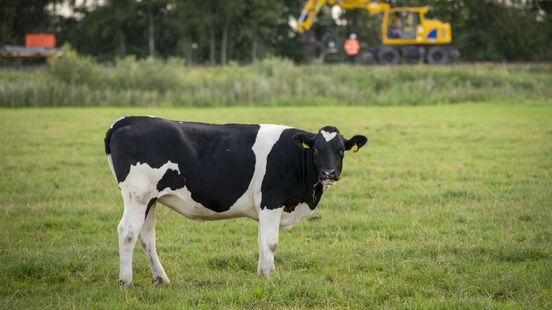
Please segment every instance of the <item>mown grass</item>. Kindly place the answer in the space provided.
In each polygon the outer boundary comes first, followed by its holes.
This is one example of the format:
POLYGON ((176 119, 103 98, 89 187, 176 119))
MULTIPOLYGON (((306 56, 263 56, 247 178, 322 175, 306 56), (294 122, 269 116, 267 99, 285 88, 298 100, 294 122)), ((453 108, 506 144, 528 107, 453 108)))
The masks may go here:
POLYGON ((0 110, 0 303, 7 308, 96 308, 127 307, 194 308, 309 307, 342 308, 552 308, 552 104, 548 101, 513 105, 493 104, 468 104, 416 107, 283 108, 149 109, 107 108, 0 110), (123 289, 117 285, 118 259, 116 227, 122 212, 121 199, 103 153, 102 139, 105 131, 114 119, 126 114, 153 114, 175 119, 212 122, 281 123, 313 130, 329 123, 338 126, 345 135, 364 133, 371 139, 365 150, 346 156, 343 179, 326 193, 316 213, 319 218, 300 223, 290 231, 282 232, 276 258, 277 273, 267 281, 255 275, 257 258, 256 222, 246 219, 211 222, 193 222, 160 205, 158 209, 158 252, 172 283, 168 286, 152 286, 146 259, 138 245, 135 254, 135 287, 123 289))
POLYGON ((205 67, 185 67, 177 58, 166 62, 150 59, 139 61, 129 58, 120 60, 113 66, 108 68, 98 65, 91 60, 69 53, 46 70, 29 72, 0 71, 0 107, 99 106, 199 106, 255 106, 340 105, 355 106, 378 105, 430 105, 447 103, 500 101, 517 102, 527 99, 546 99, 552 97, 552 69, 550 65, 534 66, 483 64, 440 67, 436 66, 399 66, 393 67, 334 65, 295 66, 290 61, 278 59, 266 59, 247 66, 205 67))

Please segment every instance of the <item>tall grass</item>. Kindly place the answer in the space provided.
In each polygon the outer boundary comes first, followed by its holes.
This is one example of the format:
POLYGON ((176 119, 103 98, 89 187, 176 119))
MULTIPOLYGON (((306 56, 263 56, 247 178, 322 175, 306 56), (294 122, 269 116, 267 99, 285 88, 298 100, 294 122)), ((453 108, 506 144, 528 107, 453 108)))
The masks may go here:
POLYGON ((66 56, 42 71, 28 72, 0 71, 0 107, 81 106, 172 106, 291 105, 425 105, 473 101, 537 99, 552 98, 552 66, 532 67, 495 65, 491 64, 442 67, 420 66, 382 67, 372 67, 341 65, 329 65, 296 66, 291 61, 275 58, 262 60, 247 66, 232 65, 224 67, 186 67, 178 58, 165 61, 155 59, 139 60, 130 57, 118 60, 112 67, 105 67, 97 64, 91 59, 69 52, 66 56))

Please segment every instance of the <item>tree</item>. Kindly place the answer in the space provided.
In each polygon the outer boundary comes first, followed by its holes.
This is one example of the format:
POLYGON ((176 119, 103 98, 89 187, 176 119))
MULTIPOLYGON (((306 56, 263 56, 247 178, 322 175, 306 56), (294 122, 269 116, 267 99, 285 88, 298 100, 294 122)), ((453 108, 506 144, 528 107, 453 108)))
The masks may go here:
MULTIPOLYGON (((288 16, 299 17, 304 0, 239 0, 227 1, 205 0, 114 0, 96 1, 98 6, 80 6, 76 0, 2 0, 0 15, 0 44, 22 44, 26 33, 38 31, 43 32, 56 32, 59 43, 69 42, 81 53, 91 55, 101 61, 111 61, 115 58, 130 55, 138 57, 161 57, 184 56, 188 63, 226 64, 231 60, 247 62, 269 55, 288 57, 297 61, 301 60, 303 48, 294 32, 288 27, 288 16), (52 9, 64 3, 80 14, 67 17, 54 15, 52 9)), ((549 41, 552 36, 552 2, 548 0, 399 0, 391 2, 399 6, 431 6, 430 14, 452 25, 454 45, 459 48, 465 60, 552 60, 552 52, 549 41)), ((363 42, 373 46, 379 44, 380 15, 370 15, 363 10, 347 11, 344 17, 348 22, 347 26, 340 27, 335 24, 325 8, 313 30, 318 40, 332 40, 338 45, 351 32, 357 33, 363 42)))
POLYGON ((144 16, 147 22, 147 31, 148 53, 149 57, 154 57, 156 53, 156 29, 155 24, 169 16, 168 12, 173 9, 175 5, 174 1, 168 0, 142 0, 137 2, 137 14, 144 16))

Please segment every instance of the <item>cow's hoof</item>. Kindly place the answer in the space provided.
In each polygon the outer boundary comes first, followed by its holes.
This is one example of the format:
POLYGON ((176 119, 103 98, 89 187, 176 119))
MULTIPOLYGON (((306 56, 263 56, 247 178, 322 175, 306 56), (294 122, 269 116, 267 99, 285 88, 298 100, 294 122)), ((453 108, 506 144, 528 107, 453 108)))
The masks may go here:
POLYGON ((118 282, 119 285, 121 286, 125 286, 129 287, 132 286, 132 281, 128 281, 120 279, 118 282))
POLYGON ((257 270, 257 274, 262 277, 267 278, 275 271, 275 267, 273 266, 270 268, 260 268, 257 270))
POLYGON ((170 283, 169 279, 168 278, 164 278, 160 276, 159 276, 152 278, 152 283, 156 285, 166 285, 170 283))

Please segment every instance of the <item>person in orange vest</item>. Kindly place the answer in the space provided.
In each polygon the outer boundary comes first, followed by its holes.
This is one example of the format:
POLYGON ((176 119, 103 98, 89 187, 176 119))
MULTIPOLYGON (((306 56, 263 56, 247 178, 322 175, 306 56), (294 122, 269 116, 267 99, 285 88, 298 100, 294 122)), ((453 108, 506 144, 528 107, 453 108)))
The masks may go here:
POLYGON ((346 54, 348 58, 351 63, 355 63, 356 59, 356 56, 359 54, 360 50, 360 44, 357 38, 356 34, 352 33, 349 37, 350 38, 346 40, 344 44, 344 49, 346 54))

